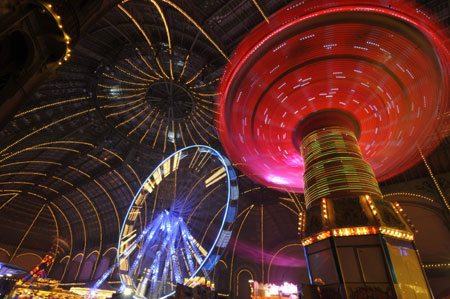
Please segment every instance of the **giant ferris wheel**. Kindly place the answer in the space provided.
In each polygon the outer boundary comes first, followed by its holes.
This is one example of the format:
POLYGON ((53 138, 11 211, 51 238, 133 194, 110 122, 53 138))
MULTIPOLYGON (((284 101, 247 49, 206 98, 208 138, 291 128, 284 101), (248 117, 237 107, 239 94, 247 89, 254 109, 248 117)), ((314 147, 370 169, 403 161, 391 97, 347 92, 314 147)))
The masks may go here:
POLYGON ((123 286, 131 289, 135 297, 146 298, 164 298, 174 294, 177 284, 198 275, 208 277, 227 245, 231 235, 231 225, 235 217, 237 209, 238 188, 235 173, 228 159, 215 150, 207 146, 197 145, 179 150, 163 161, 143 183, 129 208, 123 224, 118 247, 118 260, 119 274, 123 286))

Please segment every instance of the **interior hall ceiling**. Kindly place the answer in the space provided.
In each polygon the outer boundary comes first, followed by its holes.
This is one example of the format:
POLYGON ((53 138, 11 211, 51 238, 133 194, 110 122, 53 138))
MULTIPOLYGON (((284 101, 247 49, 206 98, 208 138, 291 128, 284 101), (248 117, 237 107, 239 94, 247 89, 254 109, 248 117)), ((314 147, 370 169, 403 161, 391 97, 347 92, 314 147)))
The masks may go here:
MULTIPOLYGON (((176 7, 165 1, 131 0, 116 6, 98 20, 72 50, 70 59, 59 68, 55 77, 43 84, 0 133, 0 230, 10 246, 47 251, 56 237, 66 239, 75 253, 94 247, 99 250, 117 241, 120 227, 130 202, 143 181, 163 158, 182 147, 194 144, 205 144, 222 151, 214 124, 217 83, 227 62, 227 58, 245 35, 264 20, 263 14, 269 15, 286 5, 291 1, 213 0, 192 0, 176 1, 176 7)), ((260 186, 241 175, 239 179, 241 193, 240 210, 262 203, 266 206, 284 204, 283 208, 272 209, 264 216, 271 221, 270 229, 281 237, 292 238, 290 230, 284 229, 277 216, 289 209, 294 213, 301 209, 302 195, 282 194, 260 186)), ((450 142, 447 137, 429 158, 430 167, 438 174, 450 172, 450 142)), ((428 176, 427 167, 422 163, 404 173, 387 181, 384 185, 399 183, 428 176)), ((297 226, 293 216, 292 229, 297 226)), ((448 136, 444 130, 440 135, 448 136)))

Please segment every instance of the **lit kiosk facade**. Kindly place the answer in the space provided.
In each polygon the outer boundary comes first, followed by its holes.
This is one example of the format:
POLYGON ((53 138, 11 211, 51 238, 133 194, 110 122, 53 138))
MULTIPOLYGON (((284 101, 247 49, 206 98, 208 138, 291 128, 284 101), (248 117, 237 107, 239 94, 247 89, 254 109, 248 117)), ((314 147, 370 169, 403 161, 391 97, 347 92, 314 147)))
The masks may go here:
POLYGON ((300 1, 283 9, 255 28, 241 43, 231 57, 221 82, 217 125, 225 150, 236 165, 255 181, 277 189, 304 193, 306 210, 300 214, 299 222, 311 283, 319 285, 325 298, 432 298, 431 293, 413 242, 414 235, 398 204, 385 201, 377 183, 404 171, 419 161, 421 152, 426 155, 438 144, 439 138, 432 134, 440 128, 440 116, 448 107, 449 56, 440 28, 425 11, 397 1, 384 2, 368 1, 300 1))

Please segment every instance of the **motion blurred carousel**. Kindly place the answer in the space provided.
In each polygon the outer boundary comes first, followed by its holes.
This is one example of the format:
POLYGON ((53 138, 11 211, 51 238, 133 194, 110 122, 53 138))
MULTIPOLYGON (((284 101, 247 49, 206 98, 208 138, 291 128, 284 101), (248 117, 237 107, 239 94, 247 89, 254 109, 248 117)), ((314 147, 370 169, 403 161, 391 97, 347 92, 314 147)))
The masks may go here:
POLYGON ((257 182, 276 189, 305 193, 306 213, 300 214, 299 222, 311 283, 319 285, 325 298, 432 298, 415 246, 413 232, 401 214, 401 208, 383 199, 377 181, 385 180, 409 168, 434 149, 441 139, 433 134, 441 125, 441 114, 448 109, 449 83, 449 54, 443 31, 424 10, 401 1, 297 1, 286 7, 258 26, 242 41, 232 56, 221 80, 217 124, 222 143, 229 157, 246 174, 257 182))

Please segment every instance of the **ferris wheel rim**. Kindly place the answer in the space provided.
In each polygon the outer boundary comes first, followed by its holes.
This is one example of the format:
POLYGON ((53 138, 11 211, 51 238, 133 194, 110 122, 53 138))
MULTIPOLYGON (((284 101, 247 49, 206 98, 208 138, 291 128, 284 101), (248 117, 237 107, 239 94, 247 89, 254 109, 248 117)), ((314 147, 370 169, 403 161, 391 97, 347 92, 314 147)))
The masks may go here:
MULTIPOLYGON (((194 278, 210 259, 212 253, 216 247, 219 240, 223 235, 224 227, 227 222, 231 223, 236 216, 235 214, 231 220, 229 216, 230 206, 230 202, 238 198, 237 192, 236 196, 232 198, 232 181, 236 182, 237 178, 236 174, 229 159, 214 148, 206 145, 197 144, 185 147, 178 150, 171 154, 156 166, 143 182, 139 188, 130 204, 121 227, 120 232, 116 260, 117 265, 120 273, 120 265, 122 252, 121 247, 122 238, 126 224, 134 205, 146 182, 153 176, 156 171, 162 167, 164 163, 176 155, 184 151, 194 148, 203 149, 218 158, 221 164, 225 169, 227 185, 227 194, 224 214, 223 214, 221 223, 216 236, 202 262, 197 266, 195 270, 188 279, 194 278)), ((119 274, 121 285, 125 287, 131 287, 124 282, 122 275, 119 274)), ((175 290, 169 293, 160 297, 161 298, 166 298, 174 294, 175 290)), ((151 224, 149 222, 145 227, 151 224)), ((134 288, 134 281, 132 286, 134 288)), ((237 183, 235 185, 237 188, 237 183)))

